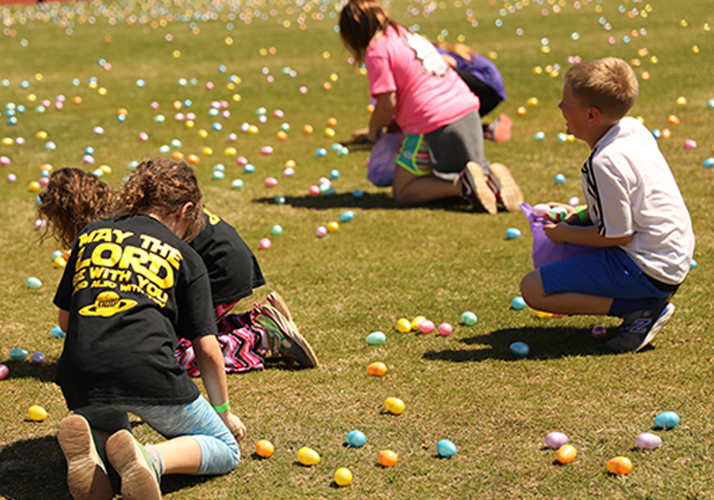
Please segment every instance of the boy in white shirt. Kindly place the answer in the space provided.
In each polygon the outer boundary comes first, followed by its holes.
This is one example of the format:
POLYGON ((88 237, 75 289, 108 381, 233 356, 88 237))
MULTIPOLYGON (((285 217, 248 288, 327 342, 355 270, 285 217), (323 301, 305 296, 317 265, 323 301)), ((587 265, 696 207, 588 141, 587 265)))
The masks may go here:
POLYGON ((602 248, 597 252, 544 266, 526 275, 521 282, 522 296, 534 309, 563 314, 618 316, 624 319, 618 336, 606 343, 613 352, 637 352, 650 343, 673 315, 675 308, 668 301, 687 275, 695 244, 690 216, 675 180, 651 133, 638 120, 625 116, 637 100, 638 84, 634 72, 624 60, 610 57, 576 64, 566 72, 562 102, 558 105, 567 122, 567 132, 587 142, 593 151, 582 169, 582 184, 587 206, 575 208, 554 203, 550 206, 563 206, 568 212, 563 220, 545 226, 546 235, 555 243, 572 243, 602 248))

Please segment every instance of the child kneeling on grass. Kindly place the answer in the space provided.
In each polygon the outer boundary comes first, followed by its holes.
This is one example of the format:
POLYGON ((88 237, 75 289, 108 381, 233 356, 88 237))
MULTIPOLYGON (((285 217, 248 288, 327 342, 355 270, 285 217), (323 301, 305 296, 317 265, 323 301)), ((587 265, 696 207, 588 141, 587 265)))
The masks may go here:
POLYGON ((72 415, 61 421, 57 437, 68 464, 68 486, 75 499, 111 499, 113 494, 106 467, 110 463, 121 477, 121 494, 125 500, 161 499, 160 480, 161 474, 226 474, 235 468, 241 458, 238 443, 247 432, 241 420, 230 412, 222 353, 218 345, 207 270, 201 258, 182 238, 190 240, 203 226, 202 194, 193 170, 185 164, 162 160, 144 162, 131 177, 117 200, 123 216, 89 223, 75 240, 72 251, 54 299, 59 309, 59 325, 67 334, 56 377, 72 415), (174 356, 179 336, 192 340, 208 397, 207 401, 174 356), (144 447, 133 438, 127 413, 134 413, 168 440, 144 447))
POLYGON ((521 282, 522 296, 532 308, 554 313, 586 315, 607 315, 624 318, 618 335, 606 344, 614 352, 638 352, 650 342, 672 317, 675 307, 668 302, 688 273, 695 243, 690 216, 672 173, 653 136, 637 119, 625 116, 637 100, 638 84, 634 72, 624 60, 610 57, 575 65, 567 71, 560 108, 567 123, 567 132, 588 143, 593 151, 582 169, 582 185, 587 205, 576 209, 567 205, 552 203, 568 210, 564 220, 544 226, 545 234, 555 243, 570 243, 603 248, 596 252, 543 266, 525 276, 521 282))

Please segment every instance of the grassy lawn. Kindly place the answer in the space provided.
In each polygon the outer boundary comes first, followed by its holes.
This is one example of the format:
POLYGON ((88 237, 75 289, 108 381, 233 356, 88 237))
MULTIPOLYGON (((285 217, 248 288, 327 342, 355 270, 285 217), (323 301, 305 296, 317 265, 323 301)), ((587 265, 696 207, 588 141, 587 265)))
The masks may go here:
MULTIPOLYGON (((273 0, 224 4, 163 1, 5 6, 0 65, 0 137, 12 139, 0 151, 12 163, 0 167, 0 360, 11 372, 0 384, 0 499, 71 499, 65 480, 65 463, 54 436, 58 422, 68 414, 60 389, 52 380, 63 342, 48 334, 58 321, 52 299, 62 271, 53 266, 51 255, 58 247, 51 239, 38 247, 34 194, 28 188, 44 164, 111 170, 103 179, 118 188, 130 162, 158 155, 161 147, 195 156, 208 208, 234 225, 257 255, 269 284, 250 299, 259 300, 273 289, 284 295, 299 326, 320 356, 320 368, 301 372, 274 361, 265 371, 228 376, 232 404, 248 428, 241 464, 230 475, 215 478, 165 477, 161 488, 167 499, 423 498, 714 499, 713 308, 708 294, 714 281, 713 170, 701 166, 714 152, 714 111, 706 105, 714 96, 714 15, 710 1, 499 1, 392 2, 393 17, 433 39, 462 40, 484 54, 492 52, 505 79, 509 100, 496 109, 514 119, 512 140, 486 144, 488 158, 508 164, 531 204, 582 197, 579 171, 589 152, 585 143, 556 140, 565 127, 557 107, 569 58, 593 59, 613 54, 631 62, 640 79, 640 97, 632 113, 652 129, 670 129, 672 138, 659 140, 689 207, 697 239, 696 266, 673 301, 678 311, 651 347, 636 355, 613 355, 589 331, 600 323, 616 335, 618 320, 598 317, 537 318, 530 309, 511 310, 521 277, 532 269, 530 229, 522 214, 477 214, 459 199, 411 209, 394 206, 389 190, 374 188, 366 179, 367 147, 349 144, 351 131, 367 124, 369 97, 366 77, 347 64, 348 55, 335 31, 335 2, 273 0), (455 326, 450 337, 397 332, 396 320, 420 315, 455 326), (566 433, 579 455, 566 466, 554 465, 555 451, 545 449, 544 438, 552 430, 566 433), (605 464, 618 454, 631 458, 635 469, 627 476, 610 476, 605 464), (309 188, 337 168, 334 196, 310 197, 309 188), (635 449, 635 436, 648 430, 659 434, 664 444, 651 453, 635 449), (653 430, 653 417, 665 410, 677 411, 682 421, 674 430, 653 430), (15 346, 46 354, 44 366, 9 359, 15 346), (355 219, 319 240, 315 228, 338 220, 344 210, 353 210, 355 219), (307 445, 322 455, 319 465, 308 468, 297 463, 296 452, 307 445), (443 438, 455 442, 459 452, 450 459, 439 459, 435 444, 443 438), (274 442, 276 453, 265 461, 252 452, 260 438, 274 442), (174 119, 174 101, 196 116, 193 129, 174 119), (383 410, 386 397, 401 397, 407 409, 398 417, 383 410), (347 448, 344 436, 357 428, 368 436, 363 448, 347 448), (354 473, 353 484, 339 489, 332 476, 342 466, 354 473), (387 448, 400 456, 396 467, 382 469, 376 457, 387 448), (40 404, 50 414, 42 423, 28 420, 27 409, 40 404), (366 366, 380 360, 390 369, 382 378, 367 376, 366 366), (527 342, 532 353, 518 360, 508 349, 515 341, 527 342), (379 329, 388 335, 384 346, 369 346, 364 337, 379 329), (211 102, 226 101, 229 118, 210 116, 211 102), (245 173, 227 147, 254 164, 257 172, 245 173), (471 328, 459 322, 463 311, 475 311, 479 321, 471 328), (350 155, 340 157, 330 149, 336 141, 350 147, 350 155), (283 177, 283 164, 292 158, 297 165, 294 177, 283 177), (12 126, 7 104, 25 107, 12 126), (37 276, 44 284, 38 291, 26 288, 26 279, 37 276), (325 137, 326 120, 335 117, 334 138, 325 137), (505 230, 519 227, 524 236, 507 241, 505 230), (95 164, 82 163, 86 147, 93 147, 95 164), (216 164, 225 165, 225 179, 211 178, 216 164), (288 140, 275 139, 283 123, 289 124, 288 140), (255 135, 240 131, 244 122, 259 127, 255 135), (269 175, 280 181, 273 189, 263 185, 269 175), (260 239, 272 239, 270 250, 259 250, 260 239), (568 178, 564 186, 553 183, 557 172, 568 178), (117 110, 128 110, 126 122, 117 121, 117 110), (257 109, 267 110, 267 121, 260 124, 257 109), (693 139, 699 147, 685 150, 684 140, 693 139), (275 224, 283 226, 283 235, 270 235, 275 224), (242 189, 231 189, 235 178, 245 181, 242 189), (270 145, 275 152, 263 157, 260 148, 270 145), (37 111, 42 100, 49 100, 49 110, 37 111), (314 154, 323 147, 330 152, 322 159, 314 154), (673 113, 681 123, 667 125, 673 113)), ((160 438, 138 420, 135 432, 144 441, 160 438)))

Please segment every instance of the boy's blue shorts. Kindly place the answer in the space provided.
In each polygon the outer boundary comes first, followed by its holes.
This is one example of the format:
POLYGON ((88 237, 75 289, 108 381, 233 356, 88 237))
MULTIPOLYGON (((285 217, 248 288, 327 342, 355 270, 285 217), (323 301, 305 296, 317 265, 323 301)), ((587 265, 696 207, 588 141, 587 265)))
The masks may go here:
POLYGON ((540 267, 541 278, 545 293, 564 293, 569 292, 620 299, 637 299, 656 298, 663 299, 669 296, 671 292, 659 290, 643 273, 625 251, 618 247, 606 247, 596 252, 567 259, 540 267))

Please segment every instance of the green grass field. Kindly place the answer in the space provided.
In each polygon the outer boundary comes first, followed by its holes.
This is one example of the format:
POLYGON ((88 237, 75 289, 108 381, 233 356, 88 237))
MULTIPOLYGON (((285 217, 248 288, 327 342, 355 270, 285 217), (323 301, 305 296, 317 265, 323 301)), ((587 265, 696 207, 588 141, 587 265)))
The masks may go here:
MULTIPOLYGON (((275 289, 287 299, 298 325, 320 356, 320 368, 302 372, 272 361, 266 371, 228 377, 233 406, 248 428, 241 464, 230 475, 214 478, 164 477, 163 494, 170 499, 320 499, 324 498, 521 499, 714 499, 713 306, 708 294, 714 281, 713 171, 701 165, 714 152, 714 110, 706 107, 714 92, 711 69, 714 65, 714 15, 710 1, 489 1, 393 2, 389 8, 396 19, 433 39, 462 40, 484 54, 494 52, 510 98, 497 109, 514 119, 513 139, 486 145, 488 158, 508 164, 531 204, 582 197, 579 171, 589 152, 584 142, 560 143, 555 137, 566 128, 557 108, 568 58, 593 59, 614 54, 632 63, 640 79, 640 97, 632 113, 652 129, 670 128, 672 138, 659 140, 691 212, 697 239, 696 266, 674 300, 678 312, 649 349, 635 355, 612 355, 589 331, 601 323, 614 335, 619 324, 614 318, 578 317, 539 319, 530 310, 511 310, 521 277, 532 269, 530 232, 522 214, 476 214, 460 199, 412 209, 394 206, 389 190, 375 188, 365 179, 368 147, 348 144, 351 131, 367 124, 368 81, 346 63, 349 56, 334 30, 336 6, 332 1, 166 2, 69 3, 2 7, 3 27, 0 72, 1 137, 0 154, 12 162, 0 168, 0 362, 9 366, 10 376, 0 382, 0 499, 71 499, 65 480, 65 463, 54 436, 58 422, 68 414, 60 389, 52 382, 63 342, 49 335, 58 318, 52 299, 62 271, 54 268, 51 255, 58 247, 51 239, 39 247, 34 198, 27 185, 39 179, 42 165, 112 169, 103 179, 118 188, 130 162, 152 157, 176 138, 183 144, 170 150, 196 155, 207 207, 234 225, 256 253, 269 283, 253 297, 256 302, 275 289), (653 430, 653 417, 666 409, 678 412, 682 424, 670 431, 656 430, 664 445, 651 453, 635 449, 635 436, 653 430), (396 320, 420 315, 455 326, 450 337, 396 332, 396 320), (544 448, 545 435, 555 430, 567 433, 579 456, 566 466, 554 464, 555 452, 544 448), (333 196, 310 197, 307 190, 333 169, 340 170, 333 196), (627 476, 610 476, 605 464, 618 454, 631 458, 635 469, 627 476), (349 208, 356 217, 322 240, 315 237, 316 227, 335 221, 349 208), (15 346, 46 354, 45 366, 8 359, 15 346), (322 461, 309 469, 296 462, 296 451, 305 445, 319 451, 322 461), (314 151, 338 142, 348 145, 350 155, 316 158, 314 151), (193 103, 179 111, 197 114, 193 129, 174 119, 174 101, 193 103), (258 439, 270 439, 277 450, 269 460, 258 459, 252 452, 258 439), (344 446, 346 433, 356 428, 367 434, 367 444, 357 450, 344 446), (440 439, 452 439, 459 452, 450 459, 439 459, 435 447, 440 439), (257 168, 247 175, 224 150, 232 146, 257 168), (355 474, 351 486, 337 488, 331 478, 341 466, 355 474), (387 397, 401 397, 407 408, 399 417, 384 412, 387 397), (379 467, 377 455, 388 448, 400 455, 394 468, 379 467), (518 360, 508 349, 515 340, 530 344, 531 356, 518 360), (50 414, 42 423, 28 420, 27 409, 40 404, 50 414), (366 366, 380 360, 390 368, 383 378, 369 377, 366 366), (231 117, 211 117, 211 102, 226 100, 231 117), (368 346, 364 338, 377 329, 388 335, 384 346, 368 346), (472 328, 460 324, 461 313, 470 309, 480 318, 472 328), (325 138, 323 131, 329 117, 337 118, 335 138, 325 138), (281 175, 288 158, 297 162, 295 177, 281 175), (520 228, 524 235, 515 241, 504 238, 508 227, 520 228), (25 281, 33 275, 44 283, 40 290, 28 290, 25 281), (82 164, 86 147, 94 147, 95 164, 82 164), (521 117, 515 111, 534 97, 539 101, 521 117), (290 124, 287 141, 275 139, 282 123, 290 124), (224 164, 225 179, 212 180, 212 168, 224 164), (257 135, 240 132, 243 122, 259 126, 257 135), (25 107, 13 126, 7 109, 25 107), (258 250, 261 237, 274 243, 269 251, 258 250), (267 123, 259 123, 256 109, 266 107, 267 123), (263 186, 268 175, 279 179, 275 189, 263 186), (129 111, 124 124, 116 119, 120 107, 129 111), (567 176, 564 186, 553 183, 556 172, 567 176), (685 138, 697 141, 697 149, 683 149, 685 138), (275 223, 285 228, 281 236, 270 235, 275 223), (233 179, 243 179, 243 189, 231 189, 233 179), (680 118, 680 125, 667 125, 671 113, 680 118), (259 152, 266 144, 275 149, 269 157, 259 152), (36 109, 44 99, 51 105, 44 113, 36 109), (65 98, 62 110, 54 108, 58 95, 65 98), (546 133, 544 141, 532 140, 538 130, 546 133)), ((138 421, 135 433, 146 442, 160 438, 138 421)))

